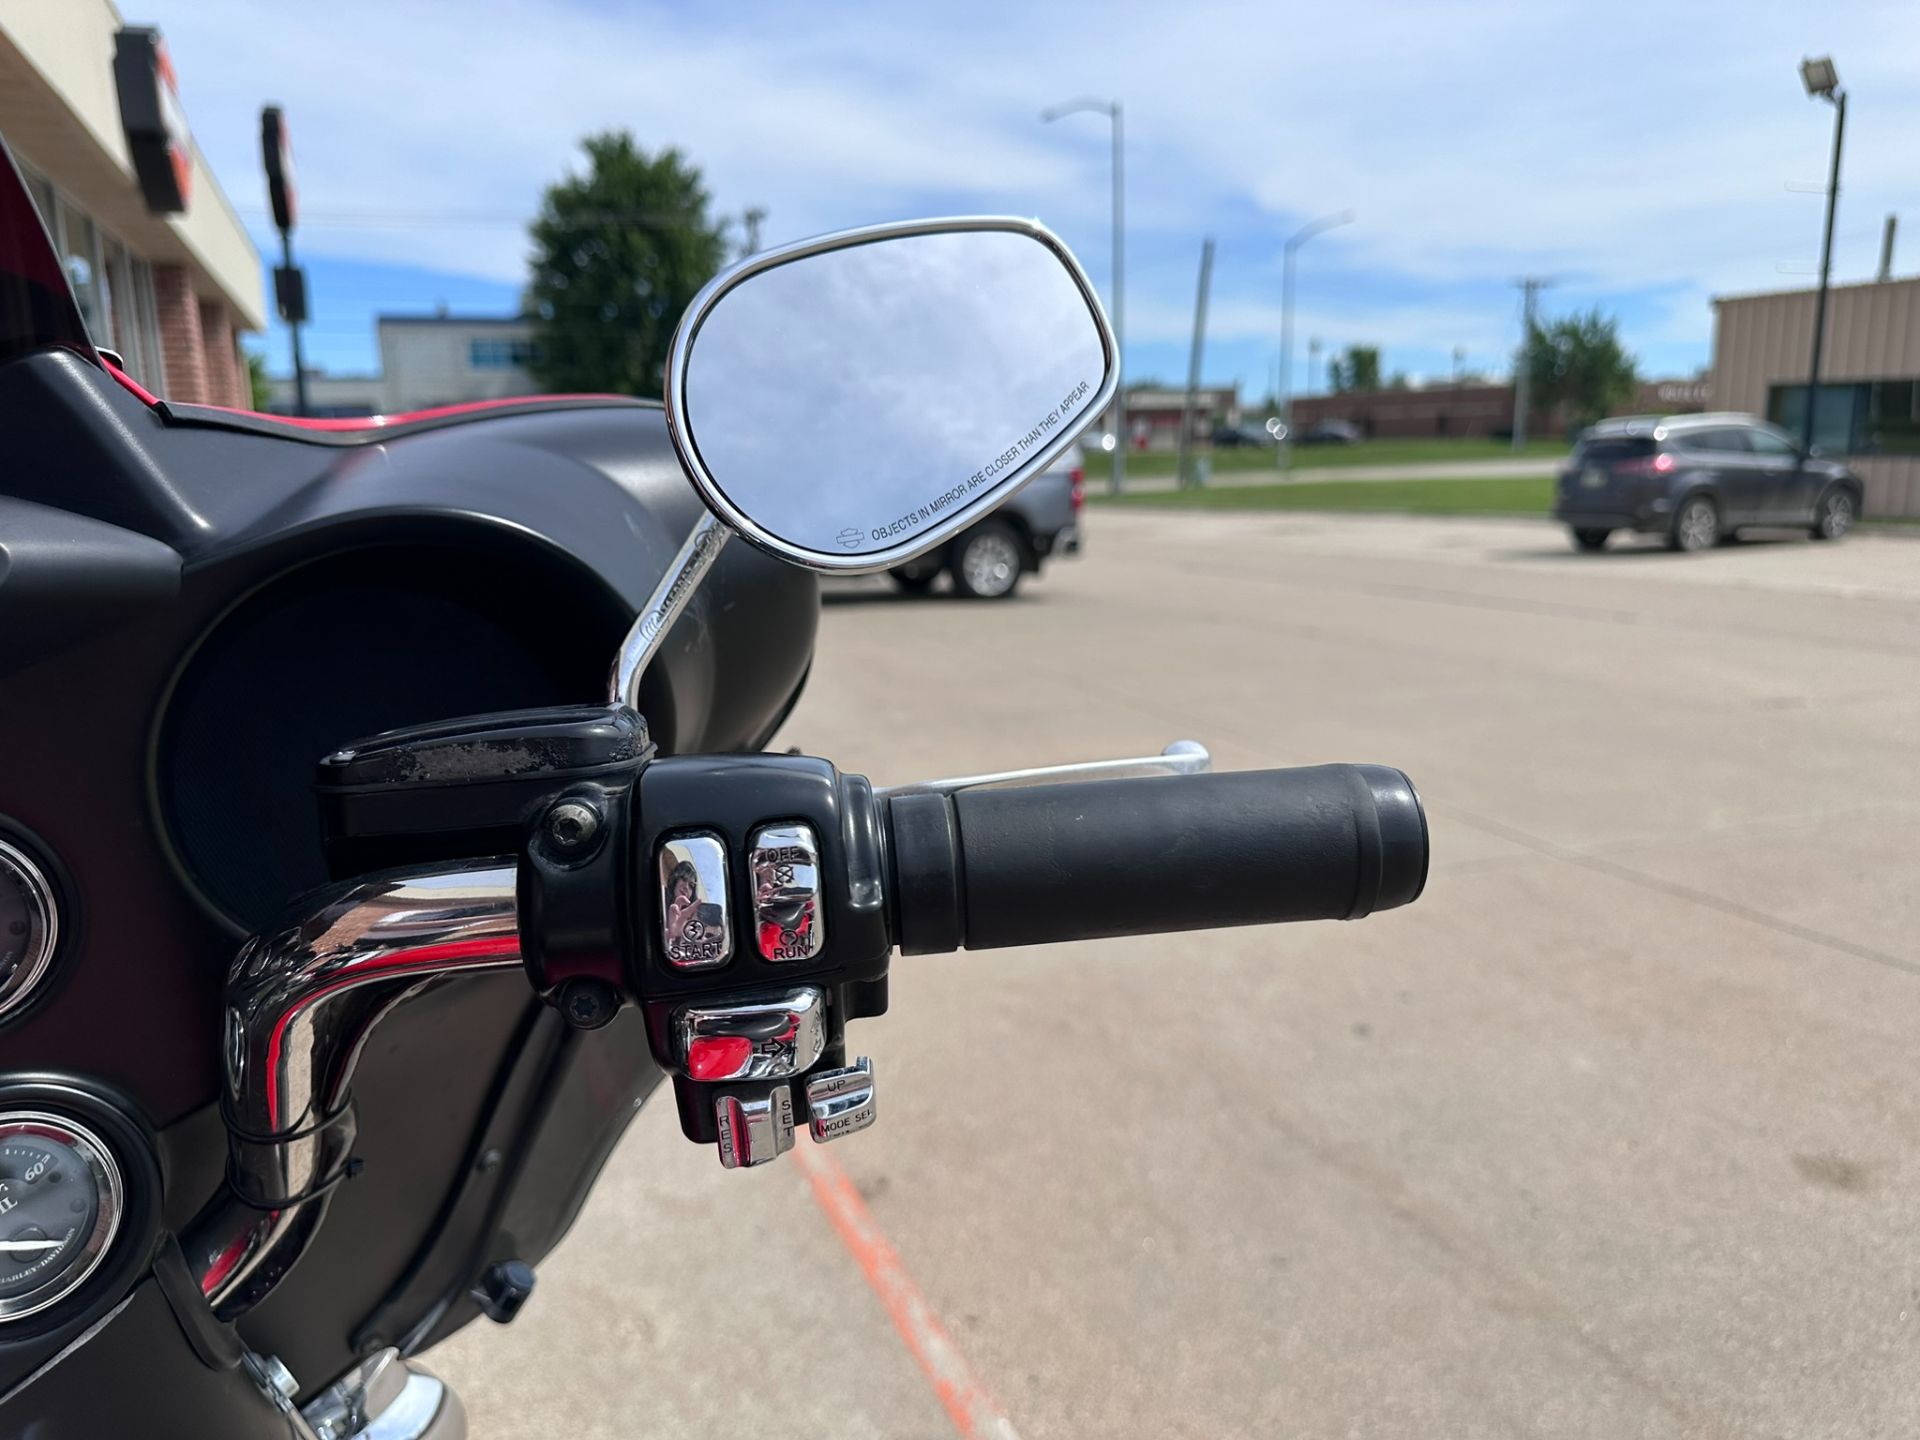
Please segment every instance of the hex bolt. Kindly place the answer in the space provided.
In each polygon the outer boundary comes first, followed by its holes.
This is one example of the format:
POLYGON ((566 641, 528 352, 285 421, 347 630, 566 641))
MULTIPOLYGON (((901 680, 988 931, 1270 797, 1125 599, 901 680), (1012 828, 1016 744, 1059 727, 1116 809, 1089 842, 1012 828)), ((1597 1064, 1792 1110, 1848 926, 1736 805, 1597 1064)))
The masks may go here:
POLYGON ((548 812, 545 823, 546 836, 556 849, 565 854, 578 854, 593 844, 600 831, 601 815, 597 808, 587 801, 567 798, 555 804, 548 812))

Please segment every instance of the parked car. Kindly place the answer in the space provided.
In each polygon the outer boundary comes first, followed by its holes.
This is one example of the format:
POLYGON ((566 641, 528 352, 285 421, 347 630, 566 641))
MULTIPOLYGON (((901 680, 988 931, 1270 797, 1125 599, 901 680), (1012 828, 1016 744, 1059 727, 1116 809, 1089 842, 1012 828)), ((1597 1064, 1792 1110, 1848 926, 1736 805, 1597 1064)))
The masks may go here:
POLYGON ((1862 514, 1862 481, 1841 463, 1801 449, 1789 434, 1749 414, 1724 413, 1625 417, 1600 422, 1581 434, 1567 466, 1559 473, 1553 514, 1568 525, 1577 548, 1598 552, 1616 529, 1664 535, 1671 549, 1702 551, 1748 527, 1805 527, 1817 540, 1839 540, 1862 514))
POLYGON ((947 544, 889 571, 896 585, 913 594, 927 591, 943 571, 950 573, 956 592, 975 599, 1004 599, 1014 594, 1024 574, 1039 572, 1044 561, 1057 554, 1076 555, 1081 547, 1081 513, 1084 501, 1084 453, 1075 442, 1048 469, 1026 484, 1009 502, 947 544))
POLYGON ((1356 443, 1366 438, 1364 432, 1358 424, 1341 419, 1329 418, 1317 422, 1296 435, 1294 441, 1295 445, 1346 445, 1356 443))
POLYGON ((1255 424, 1230 425, 1222 425, 1214 430, 1212 442, 1216 448, 1249 448, 1270 447, 1277 442, 1262 426, 1255 424))

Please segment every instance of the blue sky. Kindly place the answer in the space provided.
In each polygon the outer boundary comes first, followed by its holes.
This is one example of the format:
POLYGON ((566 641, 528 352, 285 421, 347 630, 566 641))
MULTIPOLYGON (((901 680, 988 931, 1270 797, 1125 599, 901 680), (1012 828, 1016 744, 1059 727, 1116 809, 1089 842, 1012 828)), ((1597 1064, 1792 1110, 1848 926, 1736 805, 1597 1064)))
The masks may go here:
MULTIPOLYGON (((1853 96, 1835 278, 1866 279, 1876 265, 1880 219, 1920 193, 1920 5, 1897 3, 1612 4, 1447 0, 1399 4, 1188 3, 1174 8, 1028 2, 667 5, 577 0, 470 0, 464 5, 334 0, 321 7, 178 0, 150 15, 169 37, 194 134, 265 252, 272 247, 257 156, 257 107, 272 100, 288 108, 304 212, 297 241, 314 296, 309 359, 335 372, 375 366, 372 317, 383 310, 512 310, 524 276, 525 228, 544 183, 575 164, 580 134, 624 125, 647 146, 677 145, 704 168, 719 212, 766 206, 765 243, 907 215, 991 211, 1036 215, 1063 233, 1106 295, 1109 269, 1107 121, 1091 114, 1040 125, 1039 109, 1082 94, 1120 97, 1128 138, 1127 362, 1132 376, 1183 377, 1201 237, 1217 241, 1205 378, 1265 394, 1278 354, 1281 241, 1305 219, 1350 208, 1357 219, 1301 250, 1294 385, 1307 385, 1307 342, 1380 344, 1387 369, 1444 378, 1458 346, 1472 369, 1500 372, 1517 338, 1517 274, 1552 275, 1546 313, 1598 306, 1615 315, 1645 374, 1688 374, 1708 360, 1712 296, 1811 283, 1832 114, 1803 95, 1794 67, 1803 54, 1831 51, 1853 96)), ((286 368, 287 344, 277 329, 264 343, 274 369, 286 368)), ((1913 215, 1906 250, 1920 256, 1920 215, 1913 215)))

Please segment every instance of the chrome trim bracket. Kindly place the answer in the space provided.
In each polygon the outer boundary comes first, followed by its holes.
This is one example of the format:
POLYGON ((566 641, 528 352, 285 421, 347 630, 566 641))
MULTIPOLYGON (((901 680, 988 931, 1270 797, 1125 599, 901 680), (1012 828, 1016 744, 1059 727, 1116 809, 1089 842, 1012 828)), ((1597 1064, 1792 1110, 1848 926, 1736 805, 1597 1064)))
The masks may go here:
POLYGON ((369 1034, 396 1006, 438 980, 454 975, 517 969, 521 963, 516 903, 516 867, 511 860, 491 859, 440 870, 407 869, 322 890, 307 918, 249 941, 233 964, 226 991, 223 1113, 229 1132, 228 1184, 186 1229, 182 1244, 203 1293, 223 1320, 232 1320, 265 1296, 300 1256, 320 1222, 333 1187, 345 1174, 356 1129, 349 1093, 353 1072, 369 1034))
POLYGON ((609 686, 609 701, 637 710, 640 681, 648 665, 658 653, 671 626, 686 607, 733 532, 710 511, 702 514, 621 642, 609 686))
POLYGON ((1157 756, 1082 762, 904 784, 873 789, 877 801, 903 795, 931 794, 946 795, 974 788, 1060 783, 1082 780, 1209 773, 1212 769, 1210 753, 1203 744, 1190 740, 1174 740, 1157 756))

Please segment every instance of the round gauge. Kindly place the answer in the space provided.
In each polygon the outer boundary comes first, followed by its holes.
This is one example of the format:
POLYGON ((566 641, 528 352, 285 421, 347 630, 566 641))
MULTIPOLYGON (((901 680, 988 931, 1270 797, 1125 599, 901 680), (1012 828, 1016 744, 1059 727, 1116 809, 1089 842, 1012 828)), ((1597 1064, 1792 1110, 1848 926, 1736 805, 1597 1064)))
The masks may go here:
POLYGON ((124 1201, 121 1178, 110 1152, 91 1132, 74 1123, 37 1111, 0 1112, 0 1323, 29 1315, 55 1304, 75 1290, 99 1264, 119 1227, 124 1201))
POLYGON ((26 1002, 50 965, 58 940, 58 912, 51 887, 39 866, 20 849, 0 838, 0 1016, 26 1002))

